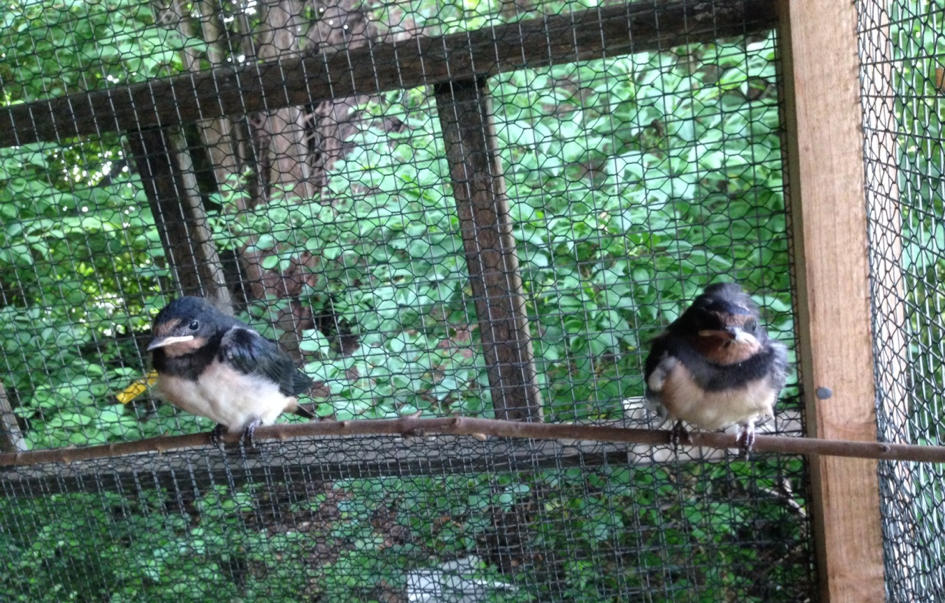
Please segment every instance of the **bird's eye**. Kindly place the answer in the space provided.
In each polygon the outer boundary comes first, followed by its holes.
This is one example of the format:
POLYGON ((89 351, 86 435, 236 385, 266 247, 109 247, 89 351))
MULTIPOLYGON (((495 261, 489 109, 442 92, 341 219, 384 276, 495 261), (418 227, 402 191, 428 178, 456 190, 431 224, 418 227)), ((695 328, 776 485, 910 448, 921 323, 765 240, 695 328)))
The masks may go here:
POLYGON ((189 329, 195 331, 199 328, 199 322, 196 320, 192 320, 189 324, 189 329))
POLYGON ((752 333, 756 330, 757 326, 757 322, 754 320, 749 320, 744 323, 743 329, 748 332, 752 333))

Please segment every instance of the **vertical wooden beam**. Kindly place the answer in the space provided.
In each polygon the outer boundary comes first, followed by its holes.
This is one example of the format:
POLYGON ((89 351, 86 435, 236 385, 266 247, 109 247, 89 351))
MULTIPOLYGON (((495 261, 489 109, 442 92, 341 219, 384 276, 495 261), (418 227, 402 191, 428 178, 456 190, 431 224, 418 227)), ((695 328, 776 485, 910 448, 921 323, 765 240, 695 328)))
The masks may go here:
POLYGON ((501 164, 498 153, 490 100, 483 80, 465 80, 436 85, 435 90, 438 110, 460 222, 461 232, 477 313, 484 355, 486 359, 496 418, 518 420, 541 421, 542 412, 520 274, 501 164))
POLYGON ((223 267, 211 237, 204 208, 199 193, 189 152, 182 132, 175 128, 167 130, 155 129, 129 132, 129 141, 169 265, 182 292, 191 295, 204 295, 213 299, 220 310, 232 312, 232 301, 225 282, 223 267))
MULTIPOLYGON (((870 312, 867 231, 855 4, 833 0, 780 1, 780 20, 784 67, 787 147, 797 283, 799 353, 809 435, 822 438, 876 440, 875 400, 870 312)), ((811 457, 812 505, 821 599, 827 601, 884 601, 885 594, 876 461, 871 460, 811 457)))

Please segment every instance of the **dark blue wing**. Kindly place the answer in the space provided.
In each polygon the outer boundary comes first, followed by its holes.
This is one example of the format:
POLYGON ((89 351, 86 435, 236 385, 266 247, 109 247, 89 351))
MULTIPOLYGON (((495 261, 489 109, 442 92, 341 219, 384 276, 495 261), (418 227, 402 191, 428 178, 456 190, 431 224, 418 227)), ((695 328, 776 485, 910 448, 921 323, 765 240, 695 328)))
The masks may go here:
POLYGON ((298 370, 291 358, 274 343, 249 328, 234 326, 225 333, 220 341, 219 358, 243 373, 261 375, 279 384, 280 392, 287 396, 294 396, 308 391, 312 383, 311 379, 298 370))

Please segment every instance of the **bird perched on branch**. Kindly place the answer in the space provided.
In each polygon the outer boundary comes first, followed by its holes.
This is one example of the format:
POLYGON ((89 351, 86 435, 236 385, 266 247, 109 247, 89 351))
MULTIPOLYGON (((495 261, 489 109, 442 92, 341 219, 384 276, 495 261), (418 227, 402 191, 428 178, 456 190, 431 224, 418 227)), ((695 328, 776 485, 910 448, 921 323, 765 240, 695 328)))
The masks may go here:
POLYGON ((759 320, 758 308, 736 283, 720 283, 709 286, 678 319, 654 340, 645 364, 646 398, 660 405, 675 422, 673 430, 675 444, 683 437, 689 437, 681 421, 706 430, 718 430, 737 424, 739 428, 737 442, 747 455, 755 441, 755 422, 773 415, 773 409, 785 381, 787 362, 786 347, 779 342, 769 339, 759 320))
POLYGON ((297 404, 296 396, 309 390, 312 380, 297 369, 291 358, 274 343, 240 321, 219 311, 204 299, 196 297, 182 297, 171 302, 158 313, 153 324, 153 338, 146 349, 152 352, 153 366, 157 373, 157 390, 172 404, 191 413, 212 419, 218 423, 212 434, 216 442, 225 431, 248 436, 252 445, 254 431, 259 426, 273 423, 279 415, 288 410, 313 419, 313 414, 297 404))

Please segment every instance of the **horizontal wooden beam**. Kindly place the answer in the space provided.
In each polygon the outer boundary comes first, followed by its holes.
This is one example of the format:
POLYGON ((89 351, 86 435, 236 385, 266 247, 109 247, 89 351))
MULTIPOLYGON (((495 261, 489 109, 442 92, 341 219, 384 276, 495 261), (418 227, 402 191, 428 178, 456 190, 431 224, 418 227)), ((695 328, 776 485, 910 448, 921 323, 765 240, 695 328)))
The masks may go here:
POLYGON ((56 463, 0 470, 0 496, 34 497, 67 492, 134 492, 142 489, 204 487, 208 484, 239 484, 272 480, 308 482, 361 478, 434 475, 510 471, 534 471, 546 468, 599 466, 608 463, 627 465, 627 446, 609 443, 508 440, 478 441, 467 436, 438 435, 403 438, 371 436, 259 442, 256 448, 203 446, 185 448, 163 453, 154 451, 111 458, 103 457, 76 463, 56 463))
POLYGON ((638 2, 551 16, 439 37, 417 37, 394 42, 373 43, 357 48, 304 54, 287 59, 216 68, 208 71, 7 107, 0 110, 0 147, 151 127, 176 125, 211 118, 309 104, 319 100, 482 77, 504 71, 656 50, 770 29, 777 20, 771 0, 716 0, 712 2, 675 1, 669 2, 638 2))

